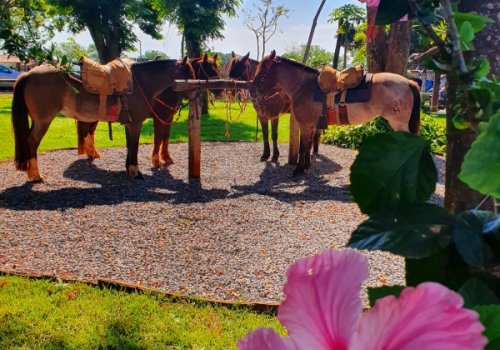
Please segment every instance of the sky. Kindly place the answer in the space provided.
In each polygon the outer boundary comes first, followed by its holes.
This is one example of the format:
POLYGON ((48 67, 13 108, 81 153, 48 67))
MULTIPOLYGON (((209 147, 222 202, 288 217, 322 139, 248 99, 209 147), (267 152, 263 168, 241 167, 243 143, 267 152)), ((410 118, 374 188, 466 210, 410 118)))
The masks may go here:
MULTIPOLYGON (((287 18, 280 18, 278 30, 266 45, 266 51, 276 50, 278 54, 282 54, 292 47, 307 43, 310 28, 321 0, 273 0, 276 5, 282 4, 290 10, 287 18)), ((259 0, 243 0, 235 18, 225 18, 226 25, 223 31, 224 39, 208 41, 208 47, 213 48, 215 52, 229 53, 234 50, 237 54, 250 52, 250 57, 257 58, 256 40, 254 34, 244 26, 242 9, 252 10, 252 2, 259 0)), ((137 52, 128 54, 133 57, 139 55, 139 48, 144 53, 150 50, 164 51, 170 58, 179 58, 180 52, 181 38, 176 27, 166 24, 162 32, 163 40, 155 40, 138 30, 135 31, 140 41, 137 45, 137 52)), ((346 4, 363 5, 356 0, 327 0, 319 17, 312 44, 320 46, 329 51, 334 51, 336 25, 327 22, 331 11, 336 8, 346 4)), ((83 33, 76 36, 76 41, 85 47, 92 43, 89 33, 83 33)), ((68 34, 58 34, 54 40, 59 41, 64 41, 68 38, 68 34)))

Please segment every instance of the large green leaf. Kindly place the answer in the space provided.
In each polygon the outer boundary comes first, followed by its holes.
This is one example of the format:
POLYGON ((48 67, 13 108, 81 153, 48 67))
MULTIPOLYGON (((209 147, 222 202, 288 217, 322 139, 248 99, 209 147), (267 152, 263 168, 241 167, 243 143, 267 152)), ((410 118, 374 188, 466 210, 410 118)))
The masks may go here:
POLYGON ((447 247, 428 257, 420 259, 405 259, 406 283, 409 286, 416 286, 421 283, 428 281, 438 282, 453 290, 458 290, 471 276, 468 266, 464 262, 453 244, 447 245, 447 247))
POLYGON ((489 342, 485 349, 486 350, 496 350, 500 349, 499 344, 500 346, 500 305, 489 305, 487 306, 478 306, 473 309, 479 313, 481 323, 485 326, 485 330, 483 334, 488 338, 489 342))
POLYGON ((472 278, 465 283, 459 290, 459 294, 463 297, 464 301, 464 307, 468 308, 472 308, 481 305, 485 305, 498 304, 498 299, 495 295, 493 291, 484 283, 480 280, 476 278, 472 278))
POLYGON ((475 33, 480 31, 488 24, 494 21, 488 17, 483 16, 479 15, 469 12, 453 12, 453 16, 455 23, 458 28, 461 28, 464 22, 469 22, 473 29, 475 33))
POLYGON ((377 25, 384 25, 393 23, 398 21, 404 16, 410 12, 410 9, 407 0, 381 0, 378 7, 377 12, 375 23, 377 25))
POLYGON ((427 203, 423 204, 404 205, 392 211, 374 215, 360 225, 353 233, 348 243, 350 248, 388 251, 395 254, 414 259, 427 257, 438 251, 449 244, 452 238, 451 234, 454 218, 447 210, 439 206, 427 203))
POLYGON ((400 294, 405 287, 406 286, 395 285, 393 286, 370 287, 367 288, 369 300, 370 307, 373 307, 378 299, 391 295, 394 296, 399 297, 400 294))
POLYGON ((492 116, 487 124, 472 145, 470 150, 467 153, 464 159, 459 176, 459 179, 465 183, 470 187, 485 195, 489 195, 496 198, 500 198, 500 118, 500 110, 493 116, 492 116))
POLYGON ((494 252, 485 240, 487 232, 498 220, 498 215, 488 211, 470 210, 457 215, 453 237, 457 249, 467 264, 476 269, 485 270, 490 266, 494 259, 494 252))
POLYGON ((437 178, 437 171, 430 152, 429 144, 422 138, 412 134, 401 132, 392 132, 374 135, 366 138, 352 167, 350 177, 351 182, 350 191, 362 212, 369 215, 396 207, 401 204, 408 203, 422 203, 427 201, 435 189, 437 178))

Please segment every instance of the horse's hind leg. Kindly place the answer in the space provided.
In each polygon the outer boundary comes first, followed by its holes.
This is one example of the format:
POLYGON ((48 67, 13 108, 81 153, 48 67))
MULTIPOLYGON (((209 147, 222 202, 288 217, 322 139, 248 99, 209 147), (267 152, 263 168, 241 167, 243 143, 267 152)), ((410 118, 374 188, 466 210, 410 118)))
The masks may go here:
POLYGON ((142 174, 139 169, 138 162, 138 156, 139 140, 142 123, 133 122, 126 125, 126 134, 127 150, 126 169, 129 175, 134 178, 141 179, 143 178, 142 174))
POLYGON ((259 120, 262 128, 263 140, 264 148, 263 153, 260 159, 263 162, 268 160, 270 156, 269 132, 268 127, 268 120, 259 115, 259 120))
POLYGON ((151 155, 151 160, 152 164, 156 167, 160 167, 162 163, 161 164, 162 159, 164 163, 168 165, 174 163, 172 158, 170 157, 168 149, 169 142, 170 128, 171 126, 162 123, 155 119, 154 120, 154 142, 153 149, 151 155))
POLYGON ((313 143, 314 149, 313 147, 313 152, 316 156, 319 152, 319 146, 321 139, 321 130, 319 129, 317 129, 314 134, 314 139, 313 143))
POLYGON ((88 156, 89 159, 94 159, 101 158, 95 147, 95 140, 94 136, 98 123, 99 122, 87 122, 77 121, 78 145, 78 154, 80 155, 84 154, 88 156))
POLYGON ((43 180, 40 174, 38 165, 37 156, 37 150, 42 139, 49 127, 52 120, 51 118, 50 121, 46 122, 37 121, 35 122, 33 121, 28 139, 28 143, 30 151, 30 153, 32 156, 29 160, 28 165, 27 176, 29 181, 36 182, 42 182, 43 180))
POLYGON ((277 140, 278 140, 278 132, 279 122, 279 118, 275 117, 277 118, 271 120, 272 130, 273 151, 272 161, 274 162, 278 162, 279 156, 279 152, 277 140))

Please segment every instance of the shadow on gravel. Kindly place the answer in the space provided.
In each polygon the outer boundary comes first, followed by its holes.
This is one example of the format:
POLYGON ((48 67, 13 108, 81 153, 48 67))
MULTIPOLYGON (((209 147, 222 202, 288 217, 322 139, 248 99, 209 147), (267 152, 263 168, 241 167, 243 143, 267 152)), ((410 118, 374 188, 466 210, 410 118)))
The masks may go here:
POLYGON ((330 159, 322 155, 316 155, 312 161, 311 169, 304 175, 296 177, 292 177, 293 170, 296 166, 288 165, 281 165, 267 162, 266 167, 260 175, 260 179, 254 185, 232 186, 232 192, 229 197, 234 198, 256 193, 270 197, 283 202, 308 201, 315 201, 330 200, 344 202, 352 202, 348 187, 344 186, 337 187, 330 185, 324 175, 332 174, 341 170, 341 167, 330 159))
POLYGON ((228 197, 229 191, 222 189, 203 189, 201 181, 192 181, 188 183, 174 178, 169 174, 168 169, 155 169, 152 176, 145 175, 143 180, 133 180, 123 171, 109 171, 98 168, 87 160, 79 159, 70 165, 64 173, 65 177, 75 180, 100 185, 100 187, 85 188, 77 187, 72 187, 46 191, 36 191, 36 185, 29 183, 19 186, 10 188, 0 193, 0 208, 23 211, 36 210, 62 210, 70 208, 81 208, 91 205, 112 205, 127 202, 169 202, 182 204, 191 203, 204 203, 228 197))

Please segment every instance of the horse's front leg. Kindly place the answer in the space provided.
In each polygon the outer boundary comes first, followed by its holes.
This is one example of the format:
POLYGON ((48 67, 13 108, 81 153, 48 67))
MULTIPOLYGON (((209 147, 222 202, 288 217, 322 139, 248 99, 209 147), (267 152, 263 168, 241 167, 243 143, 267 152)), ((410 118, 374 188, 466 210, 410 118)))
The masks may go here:
POLYGON ((264 162, 268 160, 270 156, 269 132, 268 127, 268 119, 262 115, 258 114, 258 116, 262 129, 263 139, 263 143, 264 147, 262 157, 261 155, 260 161, 264 162))
POLYGON ((304 174, 306 170, 310 168, 310 152, 314 129, 309 127, 305 127, 301 125, 300 128, 300 139, 299 156, 298 163, 293 173, 294 176, 304 174))
POLYGON ((275 118, 271 120, 272 129, 271 127, 273 146, 273 152, 272 161, 274 162, 278 162, 279 156, 278 141, 278 136, 279 118, 277 117, 273 117, 275 118))
POLYGON ((310 169, 311 165, 311 149, 313 148, 313 144, 315 144, 316 140, 316 135, 318 135, 316 131, 314 130, 315 129, 311 130, 307 147, 305 155, 305 169, 308 170, 310 169))
POLYGON ((153 147, 151 155, 151 161, 154 167, 159 167, 162 165, 162 161, 167 165, 174 163, 172 159, 169 154, 168 147, 169 141, 170 129, 171 125, 166 123, 162 123, 155 118, 153 119, 154 129, 154 140, 153 147))
POLYGON ((321 139, 321 130, 319 129, 317 129, 314 134, 313 147, 314 145, 313 152, 316 156, 319 152, 319 146, 321 139))
POLYGON ((143 179, 143 176, 139 169, 138 162, 138 157, 139 139, 142 125, 142 121, 140 122, 134 122, 127 124, 125 128, 126 134, 127 149, 126 168, 127 171, 130 176, 136 179, 143 179))
POLYGON ((77 121, 78 145, 78 155, 85 154, 90 159, 95 159, 100 158, 100 154, 97 151, 95 145, 95 136, 94 136, 98 123, 99 122, 87 122, 77 121))

